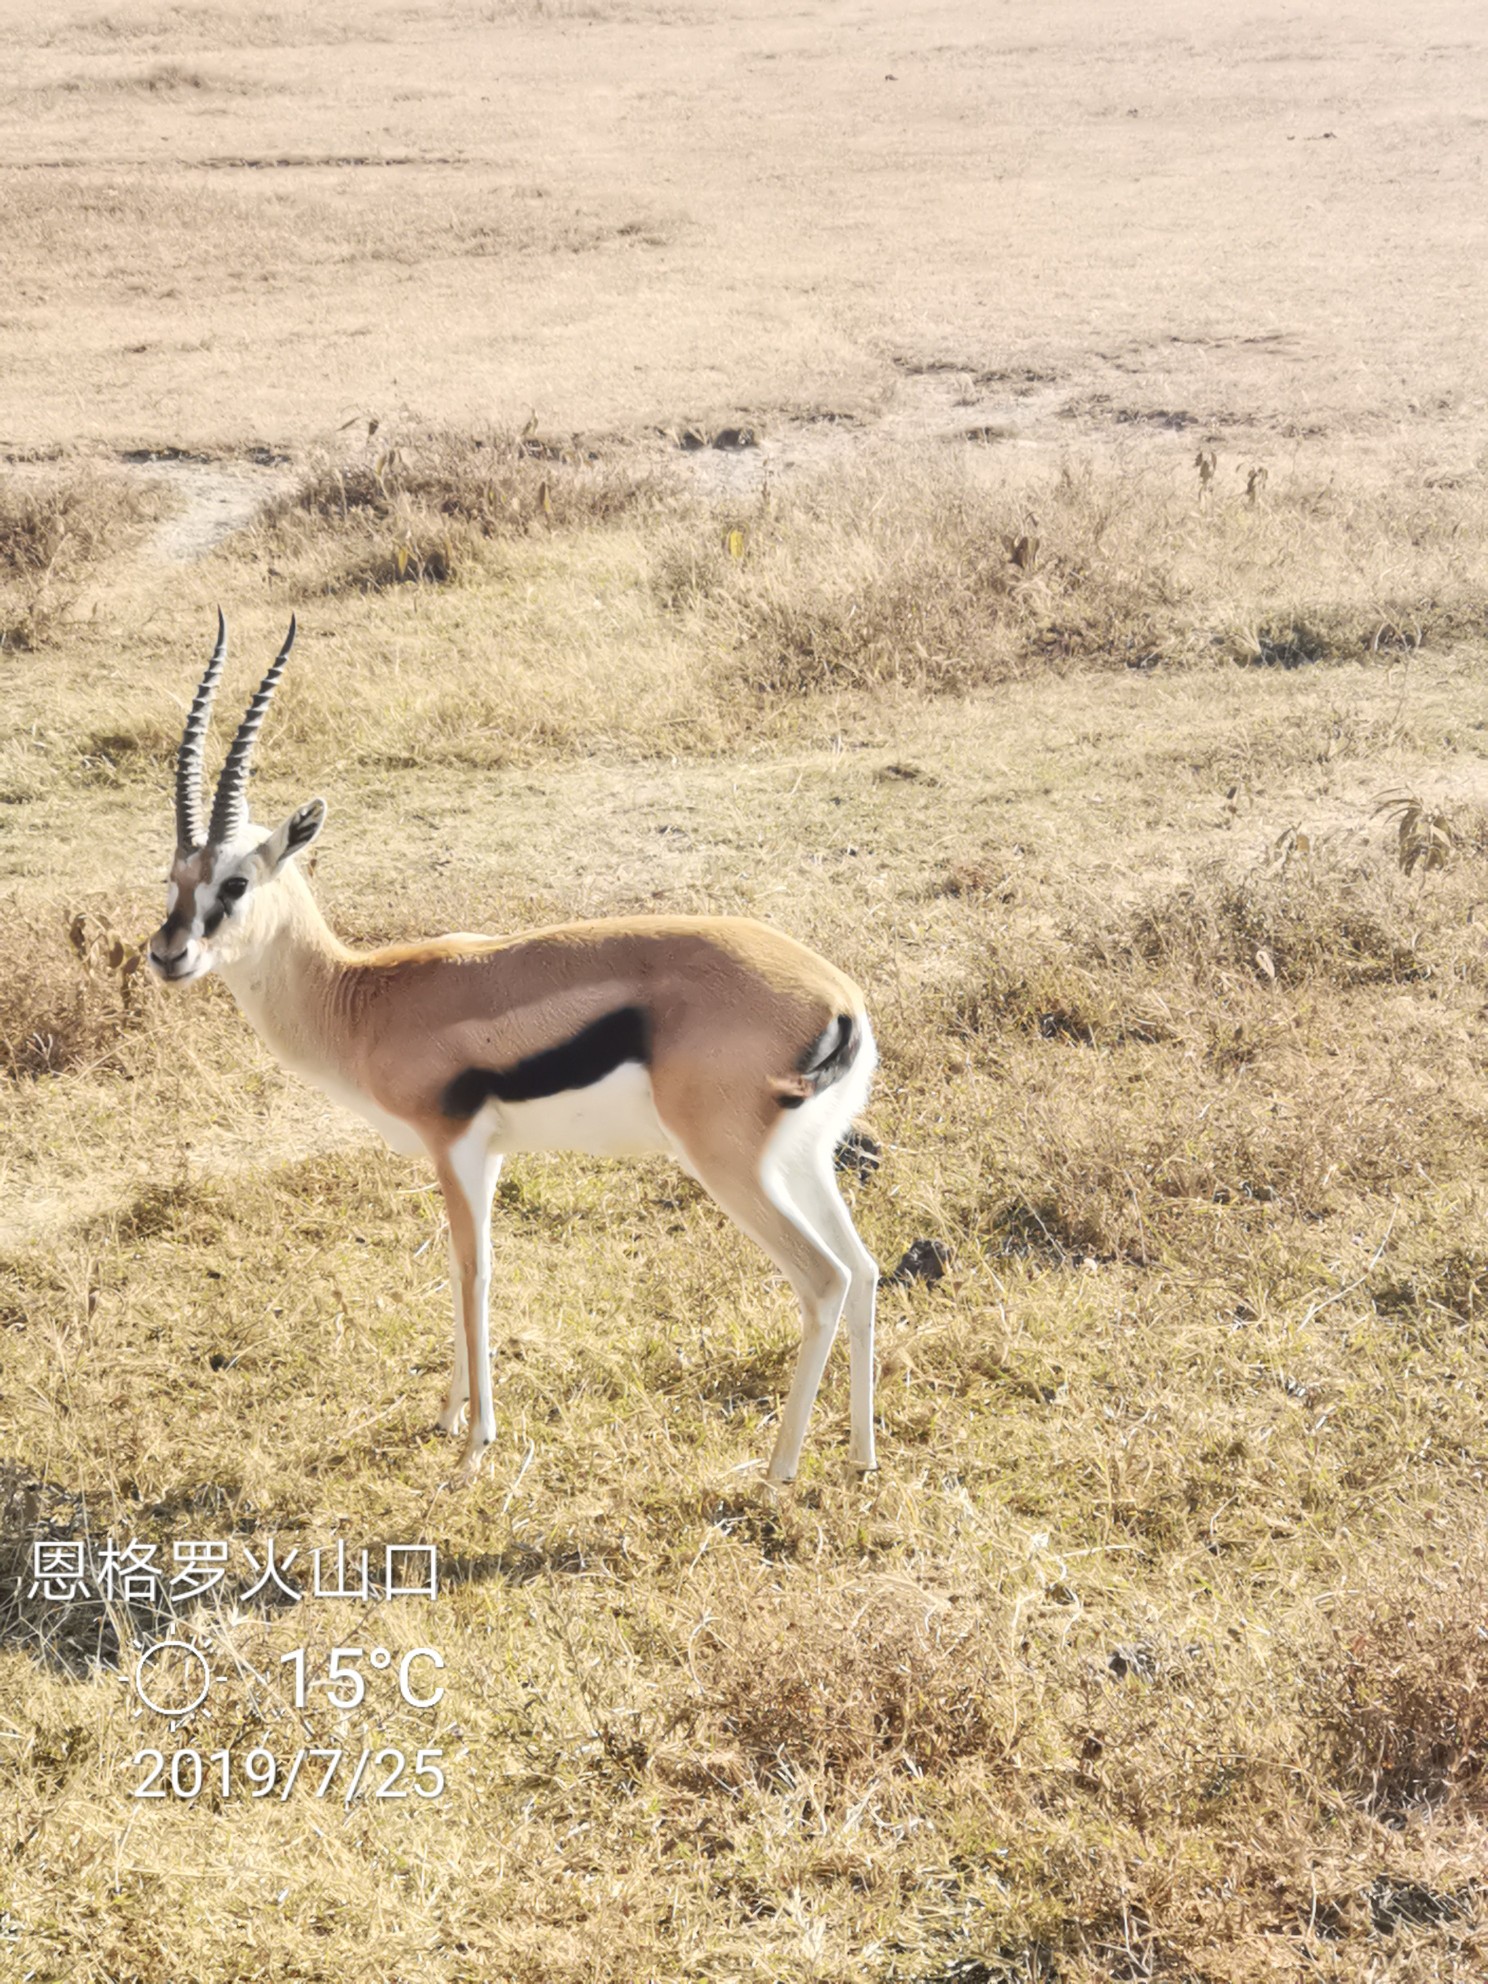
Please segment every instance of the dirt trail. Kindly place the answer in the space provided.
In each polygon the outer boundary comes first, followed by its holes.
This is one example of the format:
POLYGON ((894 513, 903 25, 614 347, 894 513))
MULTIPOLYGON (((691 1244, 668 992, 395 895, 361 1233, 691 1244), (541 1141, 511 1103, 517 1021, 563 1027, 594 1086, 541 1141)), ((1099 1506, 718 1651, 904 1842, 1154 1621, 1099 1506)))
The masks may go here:
POLYGON ((203 556, 254 519, 267 502, 290 486, 295 472, 287 462, 210 461, 168 456, 133 455, 123 458, 121 465, 130 475, 169 486, 180 496, 180 508, 157 529, 145 547, 145 556, 162 563, 190 563, 203 556))
POLYGON ((266 502, 294 483, 294 470, 282 462, 201 462, 145 459, 129 462, 130 467, 172 487, 181 495, 181 509, 156 531, 147 548, 147 555, 169 565, 189 565, 254 520, 266 502))

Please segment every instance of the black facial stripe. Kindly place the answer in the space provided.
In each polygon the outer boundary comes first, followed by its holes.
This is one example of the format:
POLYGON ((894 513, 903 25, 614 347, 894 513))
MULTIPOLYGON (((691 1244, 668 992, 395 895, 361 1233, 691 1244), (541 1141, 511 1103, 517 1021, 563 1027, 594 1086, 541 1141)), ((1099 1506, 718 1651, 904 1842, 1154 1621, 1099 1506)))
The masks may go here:
POLYGON ((227 906, 220 901, 204 918, 202 933, 203 939, 210 938, 221 925, 227 914, 227 906))
POLYGON ((450 1118, 469 1119, 488 1099, 517 1104, 592 1085, 626 1062, 649 1063, 650 1033, 649 1015, 640 1007, 627 1007, 613 1012, 589 1024, 565 1042, 529 1056, 504 1070, 470 1067, 451 1079, 441 1098, 441 1108, 450 1118))

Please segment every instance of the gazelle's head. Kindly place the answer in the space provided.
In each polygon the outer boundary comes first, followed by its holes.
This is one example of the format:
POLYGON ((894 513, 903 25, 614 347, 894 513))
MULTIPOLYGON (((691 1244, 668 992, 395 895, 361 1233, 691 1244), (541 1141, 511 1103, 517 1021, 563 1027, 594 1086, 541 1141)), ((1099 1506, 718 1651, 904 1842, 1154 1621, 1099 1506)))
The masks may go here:
POLYGON ((291 871, 292 860, 317 837, 326 815, 323 799, 310 800, 273 831, 253 825, 248 816, 246 786, 254 742, 296 637, 293 617, 284 645, 247 709, 218 780, 208 823, 202 817, 202 755, 211 706, 226 654, 226 624, 219 610, 218 640, 189 712, 178 755, 176 789, 176 849, 169 882, 166 919, 150 941, 149 962, 158 977, 171 984, 186 984, 213 970, 233 966, 272 939, 284 915, 292 889, 305 887, 291 871))

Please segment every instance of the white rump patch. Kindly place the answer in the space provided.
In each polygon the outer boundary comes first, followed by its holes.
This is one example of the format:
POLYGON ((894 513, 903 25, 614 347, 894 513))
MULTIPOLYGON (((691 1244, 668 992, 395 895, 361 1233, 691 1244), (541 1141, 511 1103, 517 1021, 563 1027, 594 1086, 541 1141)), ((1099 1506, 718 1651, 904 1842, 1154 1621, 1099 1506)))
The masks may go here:
POLYGON ((793 1109, 783 1110, 766 1146, 761 1177, 771 1198, 784 1187, 789 1197, 787 1182, 803 1163, 809 1165, 813 1153, 824 1148, 829 1159, 867 1102, 878 1057, 873 1035, 864 1017, 859 1052, 846 1074, 793 1109))

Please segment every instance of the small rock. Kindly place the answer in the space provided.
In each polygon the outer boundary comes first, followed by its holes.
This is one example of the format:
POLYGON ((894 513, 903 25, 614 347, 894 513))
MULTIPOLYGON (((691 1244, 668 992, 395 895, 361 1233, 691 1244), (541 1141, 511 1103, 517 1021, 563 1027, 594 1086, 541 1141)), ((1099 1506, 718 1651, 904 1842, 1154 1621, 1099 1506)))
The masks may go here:
POLYGON ((1148 1682, 1156 1681, 1159 1665, 1154 1649, 1144 1643, 1128 1643, 1114 1647, 1109 1656, 1107 1664, 1109 1672, 1117 1679, 1132 1677, 1148 1682))
POLYGON ((886 1279, 889 1285, 906 1285, 915 1281, 922 1281, 932 1286, 944 1276, 950 1264, 950 1248, 938 1239, 923 1238, 913 1241, 894 1270, 886 1279))
POLYGON ((1465 1916, 1469 1911, 1470 1891, 1456 1894, 1439 1892, 1415 1882, 1394 1880, 1387 1876, 1380 1876, 1373 1881, 1366 1892, 1373 1926, 1377 1932, 1388 1933, 1403 1924, 1417 1926, 1442 1923, 1465 1916))
POLYGON ((878 1140, 866 1131, 855 1129, 850 1131, 837 1147, 835 1162, 838 1172, 854 1172, 861 1182, 865 1182, 879 1170, 882 1162, 882 1147, 878 1140))

